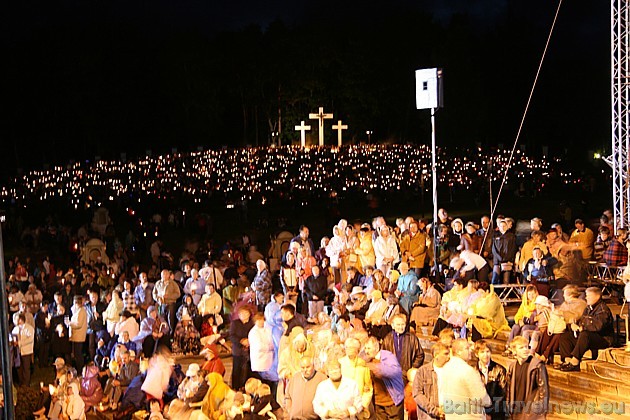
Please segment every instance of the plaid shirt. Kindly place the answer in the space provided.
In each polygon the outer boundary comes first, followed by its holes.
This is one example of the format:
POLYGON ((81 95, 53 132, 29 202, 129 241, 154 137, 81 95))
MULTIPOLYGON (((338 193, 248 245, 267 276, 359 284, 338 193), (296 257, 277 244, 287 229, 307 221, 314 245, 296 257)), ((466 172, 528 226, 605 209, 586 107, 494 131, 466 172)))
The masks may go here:
POLYGON ((123 305, 123 309, 128 311, 135 315, 139 312, 137 305, 135 301, 134 295, 133 291, 129 292, 125 290, 122 295, 123 305))
POLYGON ((625 245, 619 242, 619 240, 613 240, 609 246, 606 250, 603 255, 603 259, 608 267, 622 267, 627 265, 628 259, 628 251, 625 245))

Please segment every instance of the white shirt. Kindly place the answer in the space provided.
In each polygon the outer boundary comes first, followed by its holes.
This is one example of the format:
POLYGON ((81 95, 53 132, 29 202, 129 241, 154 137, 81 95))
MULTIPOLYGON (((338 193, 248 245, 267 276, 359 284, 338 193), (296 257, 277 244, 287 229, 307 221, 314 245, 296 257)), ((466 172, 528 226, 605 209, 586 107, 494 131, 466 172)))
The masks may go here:
POLYGON ((260 328, 255 325, 248 334, 248 338, 250 349, 251 369, 255 372, 266 372, 271 368, 274 356, 274 348, 271 330, 266 327, 260 328))
POLYGON ((316 414, 322 419, 327 419, 328 412, 332 410, 348 410, 351 417, 355 417, 357 413, 362 410, 362 399, 355 381, 351 379, 342 377, 339 387, 335 387, 330 379, 325 380, 318 385, 313 402, 313 407, 316 414))
POLYGON ((487 263, 485 259, 479 255, 473 252, 465 250, 460 253, 460 256, 464 261, 466 265, 462 269, 465 271, 471 271, 474 269, 481 270, 487 263))
POLYGON ((18 337, 18 342, 20 350, 20 355, 28 355, 33 354, 34 348, 34 328, 26 323, 21 326, 17 326, 12 330, 12 334, 18 337))
POLYGON ((489 406, 492 402, 481 379, 478 371, 462 359, 456 356, 452 356, 442 369, 442 378, 438 377, 438 392, 440 392, 440 383, 447 385, 441 387, 443 390, 443 399, 441 402, 445 410, 446 420, 455 419, 480 420, 485 420, 486 416, 484 411, 483 406, 489 406), (466 405, 470 407, 463 413, 458 413, 453 411, 453 407, 462 407, 466 405), (480 401, 482 406, 469 406, 471 402, 480 401))

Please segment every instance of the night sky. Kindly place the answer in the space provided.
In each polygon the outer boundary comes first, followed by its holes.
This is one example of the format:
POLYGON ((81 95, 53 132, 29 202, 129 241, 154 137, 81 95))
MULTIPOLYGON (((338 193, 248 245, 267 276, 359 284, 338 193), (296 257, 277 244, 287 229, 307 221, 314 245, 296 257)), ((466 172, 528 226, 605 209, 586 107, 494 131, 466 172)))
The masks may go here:
MULTIPOLYGON (((0 127, 4 151, 0 154, 0 175, 14 175, 16 168, 30 169, 75 159, 118 158, 123 151, 131 158, 150 149, 157 153, 206 147, 266 145, 281 113, 285 142, 300 139, 292 127, 321 105, 349 124, 348 139, 365 142, 365 130, 374 130, 373 140, 420 143, 430 141, 429 113, 414 110, 414 69, 441 66, 445 74, 445 108, 438 116, 438 134, 441 145, 512 144, 558 2, 546 0, 322 1, 199 0, 115 1, 100 0, 76 1, 22 0, 8 3, 2 24, 4 110, 0 127)), ((545 145, 555 152, 586 156, 586 150, 600 150, 610 144, 610 7, 607 1, 565 0, 520 143, 536 154, 545 145)))

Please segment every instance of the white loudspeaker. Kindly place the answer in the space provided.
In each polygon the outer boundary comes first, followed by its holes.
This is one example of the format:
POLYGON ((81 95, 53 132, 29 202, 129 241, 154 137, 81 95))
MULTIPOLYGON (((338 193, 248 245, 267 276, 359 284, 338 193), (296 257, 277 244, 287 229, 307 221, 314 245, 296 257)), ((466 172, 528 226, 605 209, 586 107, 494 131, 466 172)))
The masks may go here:
POLYGON ((442 69, 436 68, 431 68, 429 69, 424 69, 416 70, 416 97, 417 109, 422 109, 443 108, 443 82, 442 69))

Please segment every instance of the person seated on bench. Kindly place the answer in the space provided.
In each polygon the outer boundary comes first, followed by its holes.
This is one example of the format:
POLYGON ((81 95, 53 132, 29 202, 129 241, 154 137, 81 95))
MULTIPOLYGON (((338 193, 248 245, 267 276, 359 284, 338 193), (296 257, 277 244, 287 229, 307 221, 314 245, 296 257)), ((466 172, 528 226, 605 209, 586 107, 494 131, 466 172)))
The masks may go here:
POLYGON ((560 339, 560 347, 561 357, 563 361, 569 359, 568 361, 559 366, 561 371, 580 371, 580 362, 585 352, 590 349, 593 353, 593 357, 597 357, 597 351, 611 346, 613 341, 613 318, 610 308, 606 305, 602 299, 602 290, 596 287, 591 287, 586 290, 586 297, 587 305, 582 315, 576 323, 571 324, 570 331, 564 332, 560 339))
POLYGON ((625 244, 627 239, 627 232, 625 228, 617 229, 617 234, 615 240, 612 241, 604 253, 603 256, 604 263, 609 267, 622 267, 627 265, 628 259, 628 251, 625 244))

